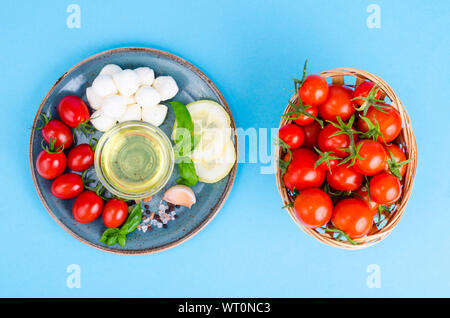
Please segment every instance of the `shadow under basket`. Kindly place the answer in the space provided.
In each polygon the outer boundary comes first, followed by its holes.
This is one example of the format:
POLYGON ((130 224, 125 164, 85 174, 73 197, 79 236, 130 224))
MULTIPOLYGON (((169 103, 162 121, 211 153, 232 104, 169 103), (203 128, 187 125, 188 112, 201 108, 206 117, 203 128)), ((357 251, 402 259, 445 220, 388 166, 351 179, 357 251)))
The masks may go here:
MULTIPOLYGON (((304 226, 297 218, 293 207, 289 206, 286 208, 292 218, 302 230, 324 244, 344 249, 362 249, 373 245, 381 241, 388 236, 400 220, 404 212, 412 190, 417 166, 417 146, 409 116, 402 103, 392 88, 383 80, 377 76, 362 70, 351 68, 338 68, 321 72, 319 75, 326 79, 331 79, 332 84, 340 85, 344 84, 353 88, 362 82, 368 80, 378 85, 383 93, 382 98, 387 97, 391 105, 400 112, 402 123, 402 129, 400 134, 394 142, 398 144, 404 151, 407 159, 414 158, 407 166, 406 173, 401 181, 402 187, 402 195, 398 202, 393 205, 390 211, 384 211, 381 216, 375 216, 374 220, 374 224, 368 235, 362 238, 353 240, 356 244, 349 242, 344 238, 338 238, 338 233, 325 232, 323 228, 313 229, 304 226)), ((294 196, 287 190, 282 181, 281 170, 278 168, 276 176, 276 183, 284 205, 289 205, 295 200, 294 196)), ((293 121, 283 116, 279 126, 281 127, 293 121)), ((276 163, 282 154, 282 148, 277 145, 276 154, 276 163)), ((288 105, 283 114, 294 110, 288 105)), ((292 103, 298 98, 296 93, 291 98, 292 103)))

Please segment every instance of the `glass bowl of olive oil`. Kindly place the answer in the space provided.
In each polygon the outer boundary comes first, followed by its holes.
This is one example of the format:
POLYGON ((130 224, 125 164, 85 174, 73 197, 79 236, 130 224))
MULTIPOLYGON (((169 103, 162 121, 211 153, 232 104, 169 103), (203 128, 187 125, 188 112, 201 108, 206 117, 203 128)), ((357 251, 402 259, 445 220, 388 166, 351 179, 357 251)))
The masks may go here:
POLYGON ((125 199, 141 199, 151 196, 161 190, 168 181, 172 174, 174 166, 174 152, 170 141, 166 134, 160 129, 148 123, 140 121, 127 121, 118 124, 102 135, 97 144, 95 152, 95 170, 100 181, 110 193, 125 199))

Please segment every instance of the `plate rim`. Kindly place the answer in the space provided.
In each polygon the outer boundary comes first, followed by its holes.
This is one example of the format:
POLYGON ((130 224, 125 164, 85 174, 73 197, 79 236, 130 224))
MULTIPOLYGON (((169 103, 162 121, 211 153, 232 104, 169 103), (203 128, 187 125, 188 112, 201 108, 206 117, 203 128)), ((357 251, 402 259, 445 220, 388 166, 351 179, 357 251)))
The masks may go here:
POLYGON ((30 135, 29 148, 29 160, 31 173, 35 189, 40 199, 50 216, 55 220, 57 224, 73 237, 85 244, 96 249, 114 254, 125 255, 137 255, 152 254, 164 251, 182 244, 196 235, 213 220, 223 206, 228 197, 235 180, 237 170, 239 151, 235 121, 230 109, 222 94, 214 83, 197 67, 183 58, 163 50, 145 47, 121 47, 103 51, 90 56, 77 63, 64 73, 52 86, 43 99, 36 113, 30 135), (140 51, 163 56, 180 64, 186 67, 192 71, 208 84, 214 92, 219 98, 221 103, 229 115, 231 120, 231 127, 233 131, 235 149, 236 153, 236 160, 230 172, 230 176, 226 184, 224 191, 210 214, 195 228, 190 231, 185 235, 171 243, 154 248, 127 250, 120 250, 98 245, 83 238, 69 228, 56 217, 48 205, 38 186, 34 162, 33 161, 33 152, 32 147, 34 139, 34 128, 44 105, 58 84, 75 69, 83 64, 103 55, 119 52, 131 51, 140 51))

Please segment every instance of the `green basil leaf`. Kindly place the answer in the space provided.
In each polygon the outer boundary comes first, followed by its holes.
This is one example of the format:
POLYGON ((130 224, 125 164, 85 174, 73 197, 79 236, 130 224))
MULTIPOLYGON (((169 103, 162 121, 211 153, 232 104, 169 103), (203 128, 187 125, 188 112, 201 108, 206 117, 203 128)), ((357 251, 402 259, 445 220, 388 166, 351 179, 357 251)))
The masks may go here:
MULTIPOLYGON (((169 102, 174 112, 176 119, 175 143, 178 144, 183 143, 183 146, 189 145, 189 150, 192 150, 194 147, 194 125, 191 117, 189 112, 184 104, 180 102, 176 101, 169 102), (177 132, 179 129, 182 133, 177 132), (189 137, 190 134, 190 139, 185 137, 189 137)), ((187 153, 181 153, 179 154, 183 155, 187 153)))
POLYGON ((107 239, 106 244, 108 245, 112 245, 116 244, 118 239, 118 235, 114 235, 112 236, 111 236, 107 239))
POLYGON ((106 243, 110 240, 110 238, 118 235, 119 229, 117 228, 109 228, 105 230, 100 239, 100 240, 102 243, 110 245, 110 244, 106 243))
POLYGON ((118 236, 118 242, 123 248, 126 244, 126 235, 121 233, 118 236))
POLYGON ((198 181, 198 177, 196 173, 194 164, 190 158, 185 157, 178 163, 178 167, 180 178, 177 179, 177 183, 185 185, 190 187, 195 186, 198 181))
POLYGON ((138 203, 133 209, 129 215, 126 221, 122 226, 120 230, 120 234, 124 234, 125 235, 130 233, 134 231, 140 223, 142 219, 141 203, 138 203))

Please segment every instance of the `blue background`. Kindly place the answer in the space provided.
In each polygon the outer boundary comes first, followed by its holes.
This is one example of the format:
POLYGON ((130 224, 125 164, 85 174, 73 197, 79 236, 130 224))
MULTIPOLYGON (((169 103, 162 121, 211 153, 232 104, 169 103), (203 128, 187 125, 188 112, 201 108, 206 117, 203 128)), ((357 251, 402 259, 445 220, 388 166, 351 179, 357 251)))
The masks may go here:
POLYGON ((0 296, 121 297, 235 297, 392 296, 450 296, 450 260, 448 144, 449 40, 450 5, 448 1, 316 1, 81 1, 31 1, 20 3, 10 0, 2 2, 0 17, 1 42, 0 79, 2 106, 0 174, 1 211, 0 230, 0 296), (104 50, 123 46, 145 46, 166 50, 182 57, 199 67, 215 82, 229 104, 239 127, 277 127, 281 113, 290 95, 291 78, 298 75, 305 59, 309 59, 309 73, 342 66, 361 68, 379 75, 393 87, 409 111, 419 147, 419 162, 414 189, 404 216, 394 232, 382 243, 365 250, 345 251, 322 245, 301 231, 284 210, 276 188, 274 175, 260 175, 261 164, 240 164, 235 183, 227 202, 215 219, 195 237, 180 246, 154 255, 132 256, 112 255, 89 247, 71 237, 54 222, 43 207, 34 189, 29 170, 28 147, 30 128, 39 104, 55 81, 68 69, 86 57, 104 50), (369 29, 366 25, 367 5, 377 3, 381 9, 381 29, 369 29), (66 8, 72 2, 81 6, 81 29, 68 29, 66 8), (79 264, 81 268, 81 289, 71 289, 66 286, 68 264, 79 264), (366 286, 368 264, 378 264, 381 269, 381 289, 371 289, 366 286))

